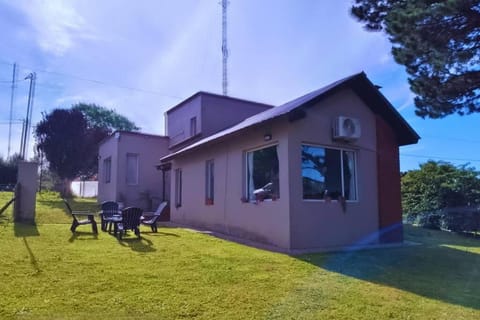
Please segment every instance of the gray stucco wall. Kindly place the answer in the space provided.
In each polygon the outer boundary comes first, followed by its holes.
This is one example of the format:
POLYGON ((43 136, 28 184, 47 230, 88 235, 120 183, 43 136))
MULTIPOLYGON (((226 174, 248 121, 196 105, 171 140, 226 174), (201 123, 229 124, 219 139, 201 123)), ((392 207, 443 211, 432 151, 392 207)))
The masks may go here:
POLYGON ((109 200, 124 202, 124 206, 137 206, 147 210, 151 210, 150 205, 147 199, 153 199, 153 207, 157 206, 163 197, 163 193, 162 172, 156 169, 155 165, 159 164, 159 159, 168 153, 168 138, 164 137, 144 134, 121 132, 110 137, 100 146, 99 153, 100 157, 99 162, 99 188, 98 201, 101 202, 109 200), (127 184, 126 176, 127 156, 129 153, 138 155, 138 184, 127 184), (111 179, 110 183, 105 183, 104 176, 104 159, 111 157, 111 179))
POLYGON ((117 165, 118 151, 118 140, 113 136, 111 136, 102 143, 99 147, 98 177, 98 202, 101 203, 105 201, 114 200, 116 199, 117 191, 117 171, 118 163, 117 165), (110 157, 111 159, 111 178, 109 184, 105 180, 105 173, 104 160, 110 157))
POLYGON ((162 199, 162 175, 161 171, 156 169, 155 165, 159 164, 159 159, 168 153, 168 138, 156 136, 122 133, 119 138, 118 145, 118 166, 117 201, 119 195, 122 194, 124 198, 124 202, 125 206, 134 206, 142 208, 145 210, 152 210, 149 206, 148 199, 150 198, 154 200, 153 206, 155 207, 162 199), (138 184, 127 184, 127 154, 138 154, 138 184))
POLYGON ((285 122, 278 121, 266 127, 259 127, 228 140, 173 160, 171 190, 172 194, 171 221, 197 226, 204 227, 249 239, 271 244, 288 249, 290 245, 289 221, 288 162, 288 133, 283 128, 285 122), (280 198, 276 201, 267 200, 258 204, 250 203, 243 203, 241 199, 245 193, 245 174, 244 166, 245 152, 249 150, 278 143, 280 186, 280 198), (205 205, 205 162, 213 158, 215 162, 215 200, 213 205, 205 205), (174 173, 176 168, 182 168, 183 184, 183 202, 181 207, 176 208, 173 200, 175 192, 175 180, 174 173), (267 143, 262 139, 267 131, 272 133, 273 139, 267 143))
POLYGON ((306 110, 306 117, 291 124, 289 130, 290 149, 289 153, 290 185, 291 236, 293 249, 314 248, 329 248, 347 246, 355 244, 378 243, 378 214, 376 160, 376 142, 375 117, 369 108, 350 90, 344 90, 324 100, 319 104, 306 110), (338 201, 308 200, 303 200, 303 189, 301 175, 301 157, 300 150, 302 143, 307 143, 326 147, 341 148, 349 150, 355 150, 357 154, 357 183, 358 201, 347 201, 345 213, 338 201), (346 143, 337 142, 332 140, 332 123, 337 116, 347 116, 359 119, 362 131, 360 139, 354 142, 346 143))
POLYGON ((167 134, 170 138, 170 148, 174 151, 234 125, 251 116, 272 107, 267 105, 243 100, 206 93, 200 93, 192 98, 168 111, 166 115, 167 130, 167 134), (190 133, 190 120, 196 116, 196 135, 192 136, 190 133))
POLYGON ((236 124, 249 117, 265 110, 269 109, 269 106, 261 104, 234 99, 208 95, 204 95, 202 98, 202 112, 203 130, 202 135, 205 137, 213 134, 236 124))
POLYGON ((199 95, 193 99, 184 103, 184 104, 167 113, 166 115, 167 129, 166 135, 170 137, 170 148, 190 138, 190 118, 196 117, 196 121, 197 133, 201 133, 203 128, 202 124, 201 109, 201 100, 199 95))
POLYGON ((325 99, 318 104, 306 109, 306 117, 292 122, 283 117, 243 131, 216 144, 187 153, 173 160, 171 190, 173 199, 175 191, 174 170, 181 167, 183 178, 183 202, 181 207, 176 208, 172 200, 171 213, 171 221, 199 226, 271 244, 287 249, 331 249, 354 245, 378 243, 378 199, 375 115, 353 91, 345 89, 325 99), (303 196, 301 148, 302 144, 307 144, 356 151, 356 172, 357 200, 347 202, 345 212, 338 201, 304 200, 303 196), (259 204, 243 203, 239 200, 245 193, 245 152, 271 144, 278 144, 280 183, 280 199, 276 201, 264 201, 259 204), (332 140, 332 123, 339 116, 349 116, 360 120, 362 135, 357 141, 347 143, 332 140), (210 206, 205 205, 205 160, 215 159, 215 204, 210 206), (271 133, 273 139, 266 143, 263 139, 265 133, 271 133))

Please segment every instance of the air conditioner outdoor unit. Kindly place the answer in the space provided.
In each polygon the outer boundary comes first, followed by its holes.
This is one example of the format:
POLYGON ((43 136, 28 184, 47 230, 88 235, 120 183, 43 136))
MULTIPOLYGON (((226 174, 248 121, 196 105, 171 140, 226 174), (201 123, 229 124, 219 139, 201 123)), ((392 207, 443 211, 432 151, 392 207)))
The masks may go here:
POLYGON ((335 119, 333 129, 333 139, 337 140, 352 141, 356 140, 356 139, 360 138, 361 134, 360 120, 353 118, 344 116, 340 116, 335 119))

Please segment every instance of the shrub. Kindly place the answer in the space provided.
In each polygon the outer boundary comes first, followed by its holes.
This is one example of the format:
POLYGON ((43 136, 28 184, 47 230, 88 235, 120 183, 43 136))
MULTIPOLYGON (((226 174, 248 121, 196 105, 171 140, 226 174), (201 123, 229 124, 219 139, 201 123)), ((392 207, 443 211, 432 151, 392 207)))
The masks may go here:
POLYGON ((425 228, 439 230, 441 227, 441 214, 440 214, 433 212, 427 212, 419 215, 418 216, 416 220, 417 224, 422 227, 425 228))
POLYGON ((474 207, 462 207, 448 208, 436 211, 430 212, 411 213, 407 215, 404 220, 405 223, 411 224, 430 229, 440 229, 455 232, 476 232, 480 231, 480 209, 479 205, 474 207))

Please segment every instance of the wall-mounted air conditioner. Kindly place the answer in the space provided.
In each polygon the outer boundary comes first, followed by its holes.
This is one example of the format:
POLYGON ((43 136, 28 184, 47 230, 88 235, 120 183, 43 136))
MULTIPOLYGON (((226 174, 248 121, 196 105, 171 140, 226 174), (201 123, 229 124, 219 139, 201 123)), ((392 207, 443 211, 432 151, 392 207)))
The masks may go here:
POLYGON ((333 131, 333 139, 338 140, 353 141, 361 137, 361 132, 360 121, 357 119, 345 116, 339 116, 334 120, 333 131))

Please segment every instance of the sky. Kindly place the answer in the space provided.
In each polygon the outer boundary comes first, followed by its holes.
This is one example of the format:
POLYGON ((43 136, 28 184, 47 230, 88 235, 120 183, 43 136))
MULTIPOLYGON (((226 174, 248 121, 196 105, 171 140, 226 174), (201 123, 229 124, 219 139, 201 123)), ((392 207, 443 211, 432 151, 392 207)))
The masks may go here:
MULTIPOLYGON (((33 108, 32 125, 38 123, 42 116, 56 108, 69 108, 77 102, 94 103, 112 109, 134 121, 145 133, 164 134, 164 112, 199 90, 222 94, 221 11, 219 0, 101 0, 71 0, 67 1, 45 0, 0 1, 0 156, 7 157, 10 131, 10 154, 19 151, 22 122, 26 117, 29 80, 23 80, 30 72, 37 72, 37 82, 33 108), (19 66, 14 98, 12 130, 9 130, 11 87, 13 62, 19 66)), ((381 91, 421 137, 418 144, 400 148, 400 165, 402 171, 412 170, 430 159, 447 161, 457 165, 467 164, 480 170, 480 115, 452 116, 435 120, 418 118, 414 113, 413 95, 410 91, 404 67, 395 63, 390 53, 391 47, 386 34, 368 32, 349 14, 350 0, 230 0, 228 8, 228 96, 279 105, 347 76, 364 71, 373 83, 382 87, 381 91)), ((28 156, 32 158, 34 139, 31 134, 28 156)))

